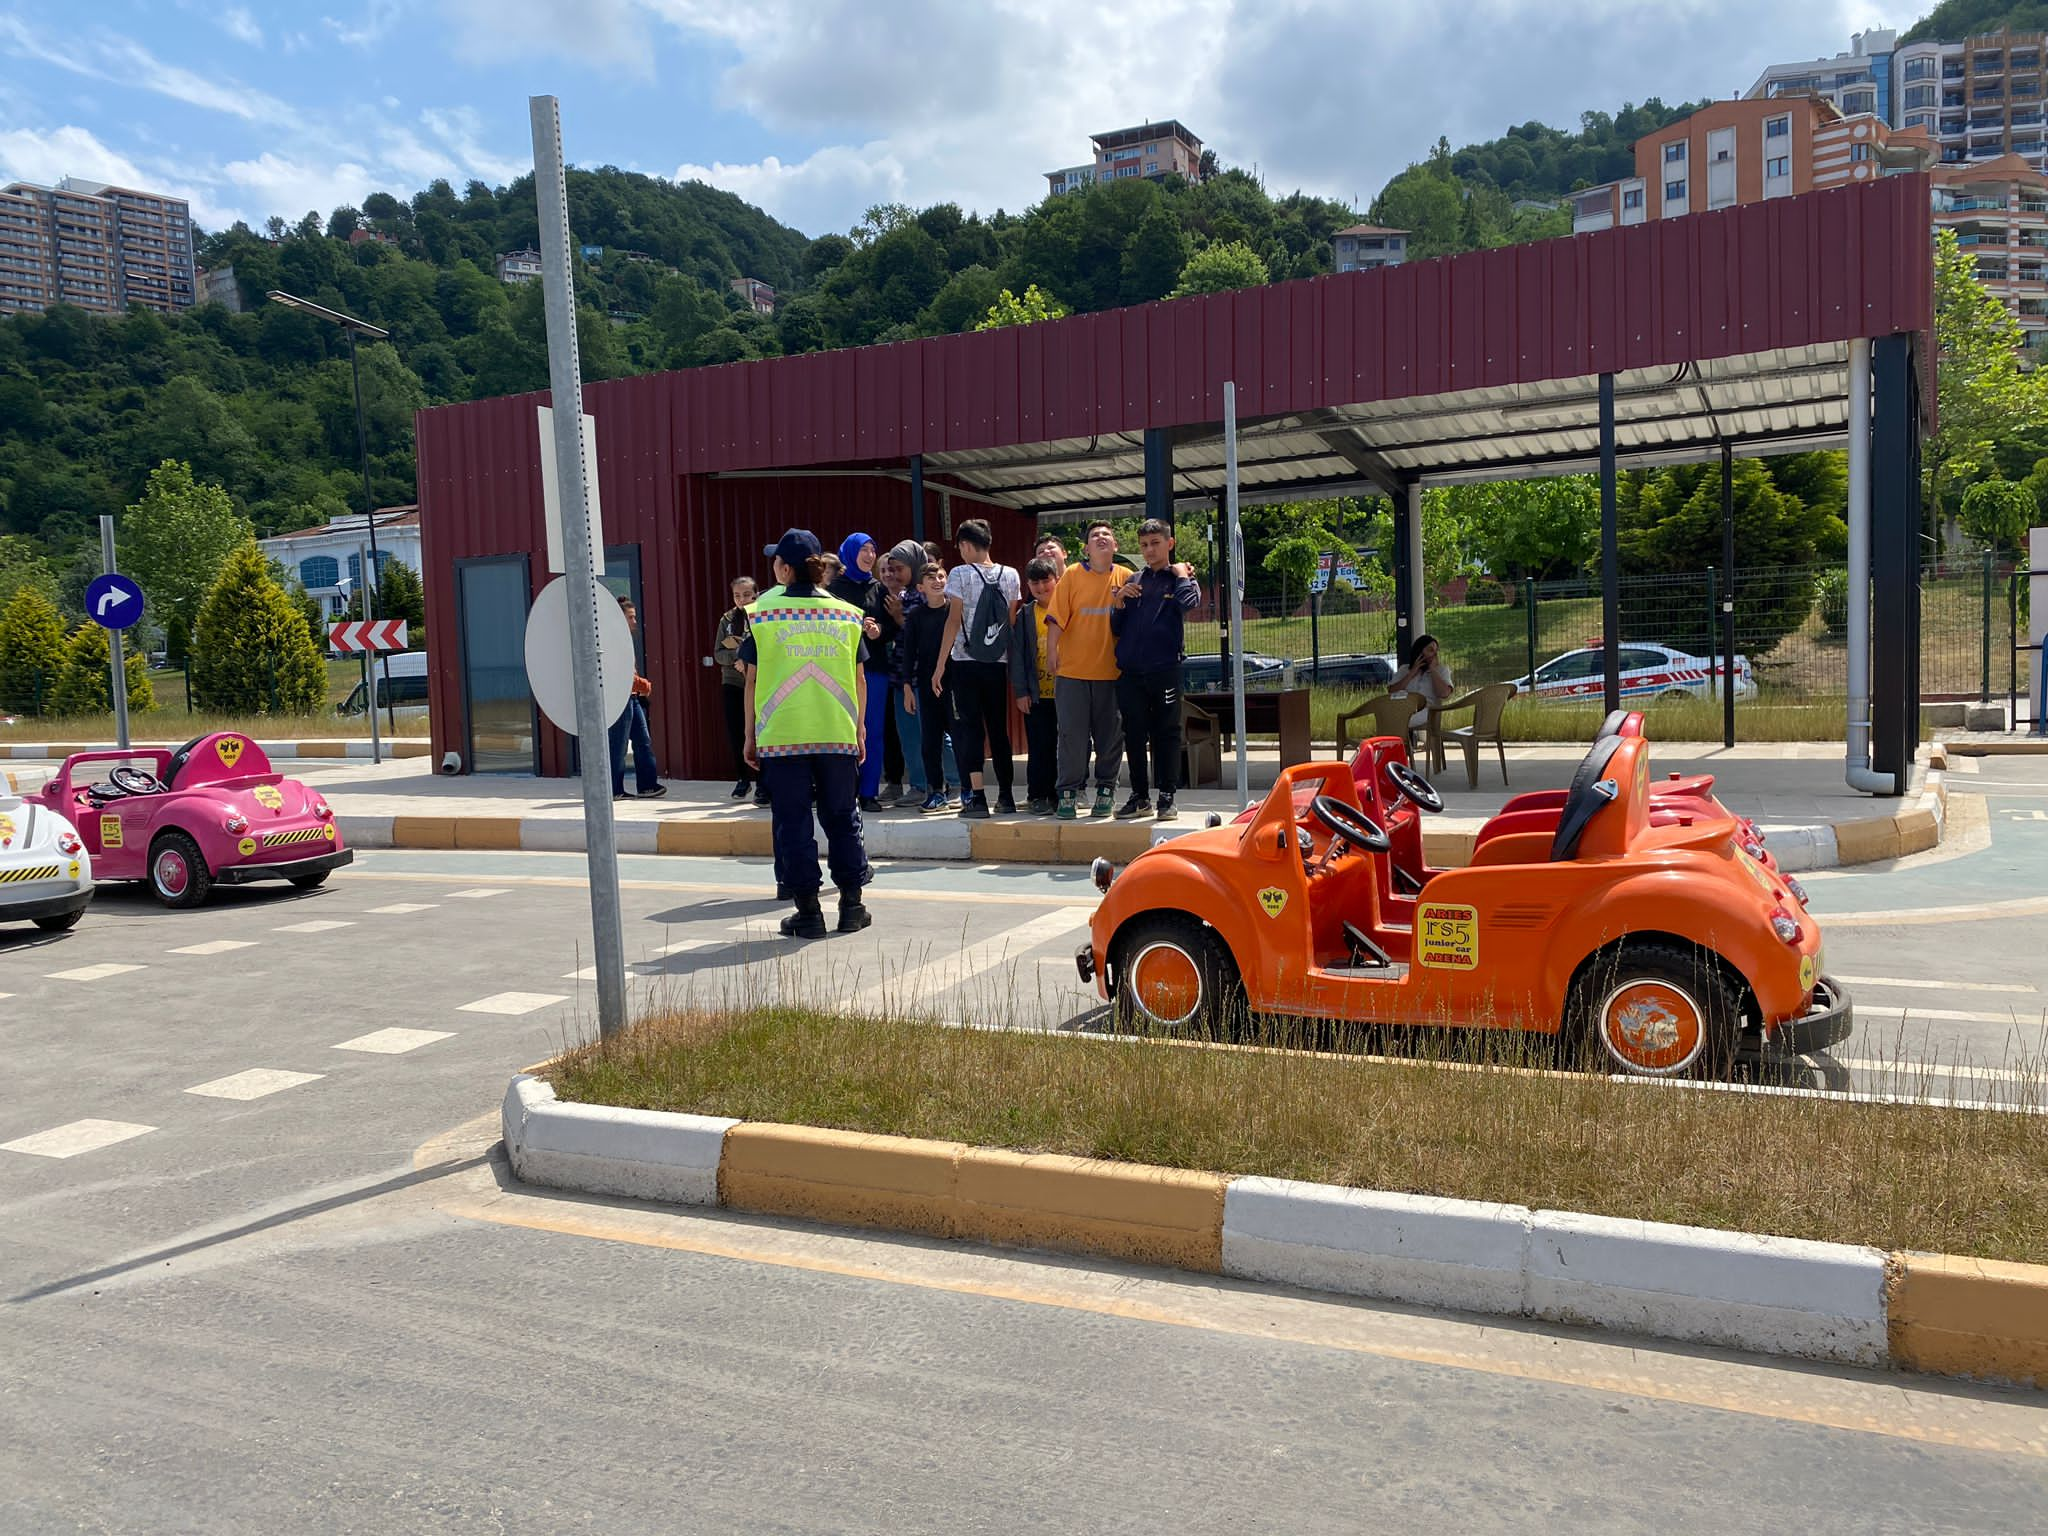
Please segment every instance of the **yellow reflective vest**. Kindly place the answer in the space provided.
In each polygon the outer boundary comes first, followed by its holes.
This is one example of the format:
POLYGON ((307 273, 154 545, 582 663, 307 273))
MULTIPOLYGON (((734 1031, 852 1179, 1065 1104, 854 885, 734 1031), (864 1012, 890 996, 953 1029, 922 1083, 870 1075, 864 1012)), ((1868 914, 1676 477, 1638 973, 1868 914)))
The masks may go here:
POLYGON ((858 755, 858 653, 863 638, 862 615, 855 606, 822 594, 798 597, 779 590, 758 599, 748 610, 756 658, 755 701, 756 749, 761 758, 816 754, 858 755))

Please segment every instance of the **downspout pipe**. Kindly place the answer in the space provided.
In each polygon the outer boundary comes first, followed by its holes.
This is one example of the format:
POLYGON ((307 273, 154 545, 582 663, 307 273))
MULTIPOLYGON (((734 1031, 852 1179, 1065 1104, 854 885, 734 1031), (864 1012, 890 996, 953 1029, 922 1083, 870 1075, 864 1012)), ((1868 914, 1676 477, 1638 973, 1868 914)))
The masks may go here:
POLYGON ((1893 774, 1871 769, 1870 640, 1872 535, 1871 518, 1871 343, 1864 337, 1848 342, 1847 549, 1847 724, 1845 778, 1850 788, 1863 793, 1888 797, 1895 792, 1893 774))

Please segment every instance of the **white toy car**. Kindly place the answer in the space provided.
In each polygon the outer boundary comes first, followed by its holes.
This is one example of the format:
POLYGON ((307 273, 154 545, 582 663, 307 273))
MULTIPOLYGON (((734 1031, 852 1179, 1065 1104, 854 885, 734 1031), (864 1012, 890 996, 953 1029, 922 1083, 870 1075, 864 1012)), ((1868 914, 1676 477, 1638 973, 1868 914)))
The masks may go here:
POLYGON ((90 858, 76 829, 68 820, 39 805, 0 791, 0 922, 31 921, 46 931, 62 932, 76 925, 93 896, 94 886, 90 858))
MULTIPOLYGON (((1624 698, 1715 697, 1724 667, 1720 658, 1699 657, 1662 644, 1623 642, 1618 649, 1620 692, 1624 698)), ((1604 694, 1604 656, 1598 644, 1562 654, 1538 667, 1533 677, 1513 679, 1520 694, 1552 699, 1598 701, 1604 694)), ((1753 698, 1757 691, 1749 659, 1739 654, 1735 658, 1735 698, 1753 698)))

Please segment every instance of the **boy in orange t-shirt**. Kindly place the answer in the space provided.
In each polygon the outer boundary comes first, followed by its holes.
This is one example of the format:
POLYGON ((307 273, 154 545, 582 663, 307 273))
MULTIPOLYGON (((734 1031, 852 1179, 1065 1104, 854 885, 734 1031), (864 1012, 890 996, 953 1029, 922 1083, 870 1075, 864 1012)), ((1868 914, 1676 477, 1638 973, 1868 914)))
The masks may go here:
POLYGON ((1115 638, 1110 625, 1111 595, 1132 572, 1114 563, 1118 544, 1109 523, 1097 522, 1088 527, 1085 562, 1069 568, 1061 578, 1047 610, 1049 664, 1055 675, 1055 702, 1058 719, 1058 818, 1076 819, 1079 798, 1087 784, 1092 746, 1096 792, 1092 815, 1105 820, 1114 814, 1114 793, 1123 756, 1123 731, 1117 699, 1118 668, 1115 657, 1115 638))

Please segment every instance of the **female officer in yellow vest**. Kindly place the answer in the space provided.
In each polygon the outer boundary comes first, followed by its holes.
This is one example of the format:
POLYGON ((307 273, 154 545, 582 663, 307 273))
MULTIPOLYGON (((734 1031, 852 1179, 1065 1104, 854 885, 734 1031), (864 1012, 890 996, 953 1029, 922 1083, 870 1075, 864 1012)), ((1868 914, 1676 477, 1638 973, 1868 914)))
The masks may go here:
POLYGON ((820 902, 821 876, 812 812, 827 834, 829 871, 840 894, 838 932, 857 932, 872 922, 860 892, 872 874, 865 854, 857 798, 858 770, 864 747, 866 651, 860 610, 825 593, 821 543, 810 530, 792 529, 767 550, 778 587, 749 605, 750 634, 737 653, 745 678, 746 761, 757 769, 771 805, 777 897, 794 900, 796 909, 779 924, 784 936, 816 939, 828 933, 820 902))

